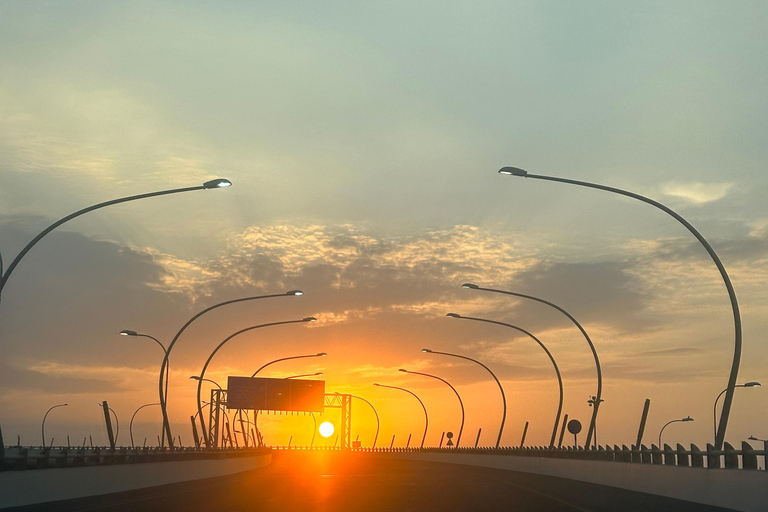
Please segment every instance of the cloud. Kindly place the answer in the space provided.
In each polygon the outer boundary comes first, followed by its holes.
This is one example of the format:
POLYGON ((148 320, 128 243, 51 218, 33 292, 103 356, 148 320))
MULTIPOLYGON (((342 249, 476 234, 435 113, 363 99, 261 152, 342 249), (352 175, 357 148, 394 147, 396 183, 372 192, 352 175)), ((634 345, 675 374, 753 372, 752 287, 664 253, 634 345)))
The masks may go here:
POLYGON ((669 196, 676 197, 697 205, 713 202, 721 199, 727 195, 735 183, 711 183, 707 184, 698 182, 680 183, 682 182, 668 182, 661 185, 661 189, 662 193, 669 196))

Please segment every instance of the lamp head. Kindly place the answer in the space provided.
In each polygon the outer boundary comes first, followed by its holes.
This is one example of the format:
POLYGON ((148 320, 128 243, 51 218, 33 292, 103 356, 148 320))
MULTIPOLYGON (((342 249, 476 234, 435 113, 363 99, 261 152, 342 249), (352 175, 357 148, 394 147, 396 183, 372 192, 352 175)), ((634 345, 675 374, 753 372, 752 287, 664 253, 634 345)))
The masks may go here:
POLYGON ((432 353, 433 351, 431 349, 423 348, 421 351, 424 353, 432 353))
POLYGON ((752 440, 759 441, 759 439, 754 436, 750 436, 749 435, 748 440, 752 440))
POLYGON ((373 385, 378 387, 379 386, 381 385, 378 383, 373 383, 373 385))
POLYGON ((227 179, 220 178, 218 179, 211 180, 203 183, 203 187, 206 189, 211 189, 228 187, 232 185, 231 181, 227 179))
POLYGON ((312 375, 318 376, 322 376, 323 374, 323 372, 317 372, 312 375))
POLYGON ((195 375, 188 377, 192 380, 200 380, 202 379, 198 376, 193 376, 195 375))
POLYGON ((408 370, 404 369, 403 370, 402 368, 397 371, 402 372, 408 373, 408 370))
POLYGON ((761 385, 759 382, 751 381, 744 384, 744 387, 760 387, 761 385))
POLYGON ((526 177, 528 173, 524 170, 519 168, 513 167, 503 167, 497 172, 500 174, 518 176, 522 177, 526 177))
POLYGON ((68 406, 68 403, 63 403, 65 404, 61 404, 64 406, 68 406))
POLYGON ((462 288, 469 289, 479 289, 479 286, 473 283, 464 283, 463 285, 462 283, 462 288))
POLYGON ((454 313, 450 313, 446 314, 446 317, 456 318, 460 318, 462 317, 458 314, 454 313))
POLYGON ((321 357, 327 356, 327 353, 323 352, 316 354, 316 356, 321 357))
POLYGON ((135 331, 126 329, 119 332, 121 333, 118 334, 125 336, 138 336, 138 333, 135 331))
POLYGON ((306 317, 301 320, 304 322, 315 322, 318 320, 314 317, 306 317))
POLYGON ((689 416, 687 417, 682 419, 683 422, 690 422, 695 420, 691 417, 689 416))
POLYGON ((286 295, 295 296, 300 296, 304 295, 304 292, 301 290, 291 290, 287 292, 286 291, 286 295))

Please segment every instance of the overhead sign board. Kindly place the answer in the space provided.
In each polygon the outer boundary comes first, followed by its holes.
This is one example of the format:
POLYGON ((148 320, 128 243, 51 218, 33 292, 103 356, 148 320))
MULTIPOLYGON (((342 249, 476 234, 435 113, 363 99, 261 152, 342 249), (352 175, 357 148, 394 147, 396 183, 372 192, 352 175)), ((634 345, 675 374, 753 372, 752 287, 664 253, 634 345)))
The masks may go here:
POLYGON ((227 409, 246 409, 303 412, 324 412, 325 380, 308 380, 229 376, 228 380, 227 395, 227 409))

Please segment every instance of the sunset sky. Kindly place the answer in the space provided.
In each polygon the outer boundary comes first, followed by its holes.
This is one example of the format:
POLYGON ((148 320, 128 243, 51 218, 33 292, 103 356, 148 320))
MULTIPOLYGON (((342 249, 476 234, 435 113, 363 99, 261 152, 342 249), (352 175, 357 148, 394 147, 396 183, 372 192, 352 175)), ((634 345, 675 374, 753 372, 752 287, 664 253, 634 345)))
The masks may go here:
MULTIPOLYGON (((733 321, 728 297, 717 269, 700 244, 677 221, 648 205, 605 192, 496 174, 502 165, 623 188, 660 200, 683 215, 712 243, 731 275, 743 313, 744 345, 739 382, 761 381, 764 388, 737 389, 726 440, 734 444, 752 435, 768 439, 768 37, 768 4, 762 1, 586 2, 497 1, 451 2, 0 2, 0 252, 6 265, 46 225, 84 206, 119 197, 228 178, 234 186, 125 203, 79 217, 43 239, 23 260, 4 288, 0 308, 0 425, 6 443, 40 444, 40 420, 51 405, 68 402, 46 420, 47 440, 107 442, 99 402, 106 399, 120 417, 120 444, 128 444, 128 421, 139 405, 156 402, 161 350, 150 340, 118 336, 123 328, 150 334, 167 343, 190 316, 219 301, 301 288, 306 295, 241 303, 209 313, 188 329, 172 352, 169 409, 175 432, 191 445, 190 415, 196 411, 194 381, 211 350, 228 335, 251 325, 316 316, 319 322, 257 329, 232 340, 214 359, 207 376, 224 383, 228 375, 249 375, 265 362, 282 357, 327 351, 329 357, 277 363, 263 373, 275 377, 323 371, 328 391, 350 392, 371 400, 381 416, 380 444, 418 442, 423 430, 423 412, 414 397, 372 383, 406 387, 421 396, 429 412, 428 444, 438 444, 442 431, 458 432, 459 408, 452 391, 441 382, 396 371, 400 368, 437 374, 455 385, 467 407, 463 443, 494 444, 501 417, 501 397, 491 377, 479 366, 421 352, 424 347, 481 359, 502 379, 509 406, 502 445, 519 444, 525 422, 530 421, 527 444, 548 444, 557 405, 558 388, 550 361, 532 339, 507 328, 444 317, 450 312, 513 323, 537 335, 561 367, 565 389, 564 413, 587 425, 596 384, 594 361, 582 336, 565 317, 541 304, 460 288, 464 282, 535 295, 562 305, 584 324, 599 352, 605 384, 597 434, 600 444, 633 444, 645 398, 652 399, 645 440, 650 445, 666 421, 691 415, 696 421, 668 427, 664 442, 712 443, 713 401, 727 383, 733 352, 733 321)), ((268 416, 261 422, 267 444, 308 444, 312 434, 311 417, 268 416)), ((376 422, 366 404, 353 403, 353 437, 371 444, 376 422)), ((156 406, 137 414, 133 436, 155 444, 161 417, 156 406)))

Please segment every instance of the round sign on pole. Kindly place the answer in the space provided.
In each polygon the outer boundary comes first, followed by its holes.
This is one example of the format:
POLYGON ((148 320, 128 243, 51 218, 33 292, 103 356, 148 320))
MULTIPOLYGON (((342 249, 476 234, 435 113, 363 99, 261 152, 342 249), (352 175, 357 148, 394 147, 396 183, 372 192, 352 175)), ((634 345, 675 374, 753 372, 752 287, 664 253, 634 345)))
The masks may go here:
POLYGON ((453 438, 454 434, 450 431, 446 433, 446 436, 449 440, 453 438))
POLYGON ((575 435, 581 432, 582 428, 581 424, 578 420, 574 419, 570 421, 569 421, 567 425, 567 428, 570 433, 575 435))

